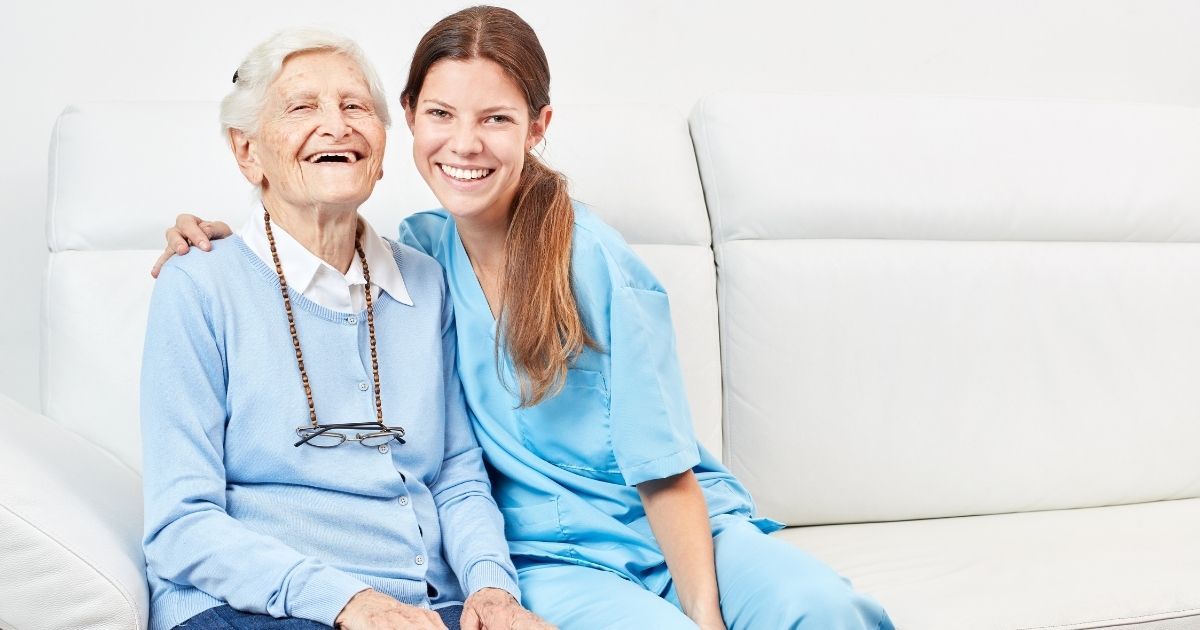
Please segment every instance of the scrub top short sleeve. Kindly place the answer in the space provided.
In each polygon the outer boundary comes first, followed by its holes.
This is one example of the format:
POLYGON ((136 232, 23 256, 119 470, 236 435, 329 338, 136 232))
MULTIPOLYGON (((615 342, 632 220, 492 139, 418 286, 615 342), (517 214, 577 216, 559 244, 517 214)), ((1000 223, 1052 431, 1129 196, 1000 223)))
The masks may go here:
POLYGON ((677 354, 667 295, 662 290, 625 287, 615 287, 612 295, 610 329, 612 442, 617 464, 627 485, 632 486, 646 481, 664 478, 689 470, 700 461, 677 354))

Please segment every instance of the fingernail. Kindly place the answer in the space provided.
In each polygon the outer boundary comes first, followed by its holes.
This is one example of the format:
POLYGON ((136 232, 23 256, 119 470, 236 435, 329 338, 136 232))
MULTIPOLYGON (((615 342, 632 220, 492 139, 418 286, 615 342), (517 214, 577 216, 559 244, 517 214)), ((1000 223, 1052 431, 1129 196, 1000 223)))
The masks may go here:
POLYGON ((204 251, 209 251, 211 250, 211 246, 210 242, 206 241, 201 241, 200 246, 204 251))

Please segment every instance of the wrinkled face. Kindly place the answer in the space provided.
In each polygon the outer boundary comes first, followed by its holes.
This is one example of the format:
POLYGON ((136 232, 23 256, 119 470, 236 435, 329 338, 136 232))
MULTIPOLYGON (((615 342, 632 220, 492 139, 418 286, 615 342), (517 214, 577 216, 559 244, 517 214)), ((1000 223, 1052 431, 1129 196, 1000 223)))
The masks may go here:
POLYGON ((458 219, 506 223, 527 152, 541 140, 551 115, 551 107, 544 107, 535 120, 530 120, 528 104, 516 83, 493 61, 478 58, 466 61, 444 60, 435 63, 428 72, 415 103, 406 103, 406 117, 414 138, 413 153, 416 166, 442 205, 458 219))
POLYGON ((231 140, 242 171, 251 182, 262 186, 264 200, 269 204, 282 201, 295 207, 356 208, 369 197, 374 185, 382 176, 382 162, 386 141, 386 130, 376 111, 368 86, 357 64, 346 56, 334 52, 314 51, 296 54, 285 61, 280 74, 270 86, 258 133, 251 138, 236 130, 231 130, 231 140))

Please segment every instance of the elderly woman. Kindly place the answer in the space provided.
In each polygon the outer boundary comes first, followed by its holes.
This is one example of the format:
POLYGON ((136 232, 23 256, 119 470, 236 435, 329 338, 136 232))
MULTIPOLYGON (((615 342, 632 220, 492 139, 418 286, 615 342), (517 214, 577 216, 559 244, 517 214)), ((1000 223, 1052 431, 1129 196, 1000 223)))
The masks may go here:
POLYGON ((516 577, 478 447, 469 425, 456 372, 454 323, 442 273, 435 261, 405 246, 382 239, 356 212, 380 177, 389 115, 376 75, 354 42, 326 33, 291 30, 262 43, 241 65, 221 109, 222 126, 242 173, 262 194, 240 235, 217 244, 212 255, 177 258, 163 268, 152 299, 142 373, 145 518, 144 546, 151 597, 150 629, 196 628, 457 628, 492 628, 549 627, 519 606, 516 577))

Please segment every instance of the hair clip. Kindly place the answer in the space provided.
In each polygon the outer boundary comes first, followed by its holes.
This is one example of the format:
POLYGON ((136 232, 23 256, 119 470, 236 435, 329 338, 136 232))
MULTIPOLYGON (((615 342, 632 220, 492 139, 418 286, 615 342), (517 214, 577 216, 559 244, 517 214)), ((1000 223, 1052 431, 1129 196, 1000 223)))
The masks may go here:
POLYGON ((237 70, 235 70, 235 71, 232 78, 232 82, 236 84, 238 80, 239 75, 237 70))

